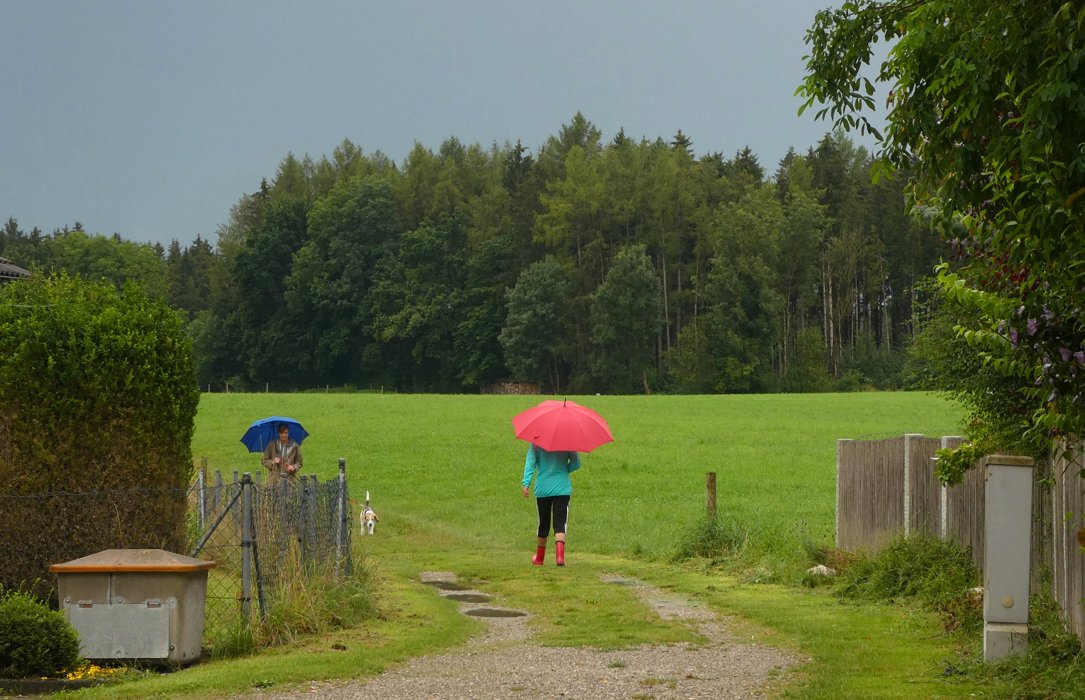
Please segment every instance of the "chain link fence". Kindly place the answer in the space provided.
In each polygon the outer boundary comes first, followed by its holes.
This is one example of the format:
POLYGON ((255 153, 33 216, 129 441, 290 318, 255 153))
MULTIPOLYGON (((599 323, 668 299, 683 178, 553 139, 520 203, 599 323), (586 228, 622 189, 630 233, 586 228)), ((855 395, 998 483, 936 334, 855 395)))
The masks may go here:
POLYGON ((247 474, 233 473, 232 481, 226 482, 218 471, 211 477, 201 468, 189 492, 188 529, 192 543, 190 556, 216 561, 216 567, 209 572, 205 618, 204 643, 213 653, 233 643, 239 633, 265 617, 288 594, 291 584, 314 572, 334 576, 337 580, 352 573, 351 541, 353 520, 345 473, 345 461, 340 459, 338 478, 321 484, 315 476, 302 476, 296 481, 283 480, 265 484, 247 474))

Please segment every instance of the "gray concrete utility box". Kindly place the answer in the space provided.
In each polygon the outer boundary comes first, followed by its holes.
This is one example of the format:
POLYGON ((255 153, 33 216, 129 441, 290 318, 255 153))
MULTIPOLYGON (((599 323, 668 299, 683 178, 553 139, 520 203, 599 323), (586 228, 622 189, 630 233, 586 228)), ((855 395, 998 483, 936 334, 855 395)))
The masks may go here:
POLYGON ((64 563, 51 565, 50 571, 56 574, 59 606, 81 637, 80 654, 89 659, 124 659, 184 665, 197 661, 201 654, 208 571, 215 563, 157 549, 111 549, 64 563))

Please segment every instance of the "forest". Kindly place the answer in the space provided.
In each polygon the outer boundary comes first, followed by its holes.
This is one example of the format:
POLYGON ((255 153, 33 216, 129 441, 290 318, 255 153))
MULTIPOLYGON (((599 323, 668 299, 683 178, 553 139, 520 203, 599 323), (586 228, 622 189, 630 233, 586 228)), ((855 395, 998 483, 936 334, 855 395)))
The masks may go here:
POLYGON ((213 243, 199 236, 189 246, 136 243, 114 235, 89 234, 79 223, 51 233, 24 230, 10 217, 0 231, 0 255, 32 271, 137 283, 187 316, 200 385, 206 389, 291 390, 338 388, 416 392, 477 392, 505 382, 526 383, 554 393, 715 393, 848 390, 903 387, 905 351, 915 332, 917 291, 946 251, 935 235, 905 214, 905 173, 872 179, 873 157, 841 132, 830 133, 803 154, 792 148, 770 174, 748 147, 729 157, 717 152, 697 154, 688 136, 634 140, 621 131, 608 139, 579 112, 534 152, 520 143, 484 146, 447 139, 436 152, 417 143, 402 164, 345 140, 327 157, 285 155, 275 173, 236 201, 213 243))

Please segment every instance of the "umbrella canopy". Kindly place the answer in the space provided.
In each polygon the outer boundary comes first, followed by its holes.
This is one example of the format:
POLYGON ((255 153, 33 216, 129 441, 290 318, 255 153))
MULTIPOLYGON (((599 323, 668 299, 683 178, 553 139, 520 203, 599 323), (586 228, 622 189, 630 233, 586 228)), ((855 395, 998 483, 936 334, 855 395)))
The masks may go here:
POLYGON ((269 443, 278 439, 278 428, 280 424, 285 424, 288 428, 290 437, 299 444, 307 437, 308 433, 299 422, 289 417, 271 416, 256 421, 251 425, 242 437, 240 441, 248 448, 249 452, 262 452, 269 443))
POLYGON ((540 404, 517 415, 512 420, 516 437, 530 442, 548 451, 565 451, 588 452, 603 444, 613 441, 613 437, 606 421, 595 411, 571 401, 546 400, 540 404))

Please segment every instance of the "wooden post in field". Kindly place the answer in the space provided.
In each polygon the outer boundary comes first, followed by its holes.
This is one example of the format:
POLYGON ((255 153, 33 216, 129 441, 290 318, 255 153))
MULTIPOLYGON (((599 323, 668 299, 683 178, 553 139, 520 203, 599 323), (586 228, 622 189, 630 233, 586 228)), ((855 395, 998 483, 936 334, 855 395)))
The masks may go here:
POLYGON ((717 514, 716 472, 708 472, 706 475, 706 483, 707 499, 706 508, 708 518, 714 520, 717 514))

